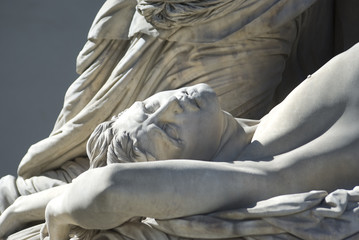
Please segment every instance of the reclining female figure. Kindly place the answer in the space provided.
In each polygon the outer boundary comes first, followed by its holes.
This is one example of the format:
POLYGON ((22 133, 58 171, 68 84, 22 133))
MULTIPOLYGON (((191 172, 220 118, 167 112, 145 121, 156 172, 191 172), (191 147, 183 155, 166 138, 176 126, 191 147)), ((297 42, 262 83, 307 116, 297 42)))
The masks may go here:
POLYGON ((70 184, 20 198, 0 218, 2 236, 9 234, 15 228, 9 224, 12 216, 30 211, 34 220, 43 220, 46 206, 46 220, 51 240, 66 239, 71 224, 87 229, 111 229, 137 217, 150 217, 160 219, 170 219, 253 205, 257 201, 283 194, 295 193, 317 189, 331 191, 340 188, 351 188, 358 184, 357 170, 359 166, 359 126, 357 122, 359 115, 359 44, 350 50, 334 58, 295 89, 287 98, 260 121, 254 121, 234 118, 229 114, 221 110, 215 94, 208 86, 202 84, 191 87, 157 94, 141 102, 137 102, 124 112, 110 122, 104 123, 97 128, 88 143, 88 153, 94 167, 99 167, 85 172, 70 184), (105 160, 112 163, 112 159, 131 163, 106 165, 105 160), (19 202, 26 199, 27 205, 21 208, 19 202), (169 161, 155 161, 153 160, 181 159, 169 161))

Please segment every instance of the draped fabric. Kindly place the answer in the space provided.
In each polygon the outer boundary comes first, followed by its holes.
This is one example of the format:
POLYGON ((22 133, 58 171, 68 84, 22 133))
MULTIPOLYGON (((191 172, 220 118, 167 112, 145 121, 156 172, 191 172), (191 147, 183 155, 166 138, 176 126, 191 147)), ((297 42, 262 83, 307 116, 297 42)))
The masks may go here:
POLYGON ((238 117, 260 118, 269 110, 276 87, 282 80, 282 75, 285 65, 299 31, 302 12, 313 4, 315 0, 292 1, 288 0, 275 0, 261 1, 257 0, 235 1, 170 1, 148 1, 118 0, 108 0, 100 10, 90 30, 88 40, 78 58, 77 67, 80 76, 70 87, 66 94, 64 104, 53 131, 49 137, 33 145, 21 161, 18 173, 25 178, 41 174, 48 170, 58 168, 64 163, 76 157, 86 155, 85 147, 88 137, 97 125, 128 107, 136 100, 142 100, 159 91, 177 88, 203 82, 209 84, 217 93, 223 109, 238 117))

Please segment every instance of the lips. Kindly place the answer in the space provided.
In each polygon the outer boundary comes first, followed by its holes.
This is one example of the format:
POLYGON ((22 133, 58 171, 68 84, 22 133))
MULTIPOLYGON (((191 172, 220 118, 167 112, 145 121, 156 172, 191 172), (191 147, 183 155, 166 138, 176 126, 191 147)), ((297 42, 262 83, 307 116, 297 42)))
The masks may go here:
POLYGON ((194 87, 190 87, 192 88, 188 89, 189 95, 194 103, 199 109, 201 108, 203 103, 201 93, 194 87))
POLYGON ((199 99, 200 101, 200 96, 197 92, 194 96, 192 96, 191 100, 193 103, 193 105, 194 103, 199 110, 201 107, 199 99))
POLYGON ((197 111, 201 108, 200 107, 196 99, 197 99, 196 97, 192 97, 192 96, 185 94, 183 94, 179 96, 178 99, 180 103, 185 110, 192 111, 197 111))
POLYGON ((199 110, 200 108, 200 106, 197 100, 199 98, 197 97, 192 97, 194 98, 189 98, 189 100, 191 103, 191 104, 195 105, 199 110))

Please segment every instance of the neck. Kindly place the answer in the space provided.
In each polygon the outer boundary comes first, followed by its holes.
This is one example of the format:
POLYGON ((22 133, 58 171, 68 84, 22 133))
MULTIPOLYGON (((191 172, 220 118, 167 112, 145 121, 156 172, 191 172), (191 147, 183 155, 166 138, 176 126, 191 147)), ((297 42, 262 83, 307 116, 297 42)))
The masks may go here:
POLYGON ((213 161, 222 162, 230 162, 235 160, 244 149, 251 141, 254 133, 259 123, 259 120, 254 120, 235 118, 227 112, 224 112, 223 132, 224 132, 220 141, 218 150, 214 156, 213 161))

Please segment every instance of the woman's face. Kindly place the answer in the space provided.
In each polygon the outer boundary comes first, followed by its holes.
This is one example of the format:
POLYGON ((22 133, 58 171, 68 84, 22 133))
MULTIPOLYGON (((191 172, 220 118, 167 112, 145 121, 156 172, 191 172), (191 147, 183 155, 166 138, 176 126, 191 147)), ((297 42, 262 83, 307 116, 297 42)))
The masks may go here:
POLYGON ((158 160, 173 159, 187 159, 210 160, 217 150, 222 134, 224 116, 215 93, 208 85, 203 84, 199 84, 192 87, 181 88, 177 90, 161 92, 156 94, 141 102, 136 102, 116 120, 113 127, 121 132, 126 131, 134 141, 134 146, 145 152, 149 153, 158 160))

